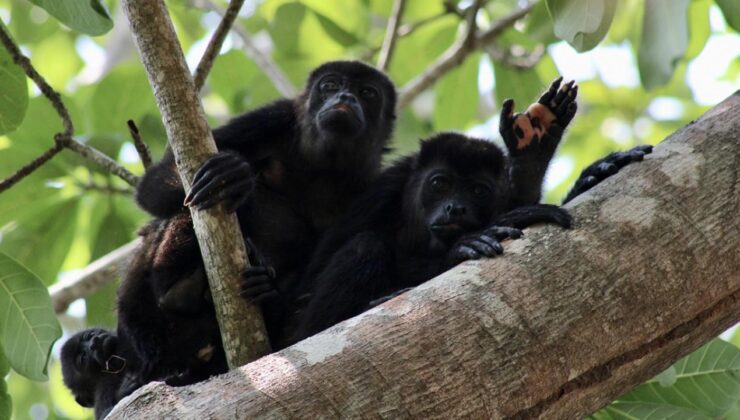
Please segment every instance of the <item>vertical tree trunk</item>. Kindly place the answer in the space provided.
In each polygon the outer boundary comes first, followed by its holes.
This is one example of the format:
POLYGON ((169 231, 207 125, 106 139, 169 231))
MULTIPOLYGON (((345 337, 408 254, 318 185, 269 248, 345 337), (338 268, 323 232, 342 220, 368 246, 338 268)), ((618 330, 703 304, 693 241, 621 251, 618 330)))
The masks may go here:
POLYGON ((167 417, 172 418, 360 418, 579 418, 592 412, 657 373, 738 321, 740 314, 740 140, 740 91, 660 144, 652 154, 572 202, 577 227, 568 231, 549 226, 526 230, 524 238, 507 243, 504 257, 465 263, 408 293, 280 352, 257 360, 243 368, 190 387, 173 388, 151 383, 121 402, 109 418, 167 417))
MULTIPOLYGON (((187 191, 194 173, 207 158, 216 152, 216 147, 174 29, 163 0, 123 0, 122 5, 130 23, 132 32, 162 114, 170 145, 174 153, 183 184, 187 191)), ((248 262, 237 219, 234 213, 225 213, 220 205, 216 208, 203 211, 191 210, 194 227, 200 246, 215 306, 226 356, 230 367, 240 366, 269 352, 269 345, 258 306, 245 304, 238 295, 238 278, 248 262)))

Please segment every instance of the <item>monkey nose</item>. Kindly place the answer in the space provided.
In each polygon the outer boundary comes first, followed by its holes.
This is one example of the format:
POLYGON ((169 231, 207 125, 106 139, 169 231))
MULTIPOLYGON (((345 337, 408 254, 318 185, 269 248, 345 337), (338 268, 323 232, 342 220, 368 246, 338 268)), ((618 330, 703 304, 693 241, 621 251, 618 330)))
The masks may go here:
POLYGON ((465 206, 457 204, 449 203, 445 206, 445 211, 449 214, 453 216, 461 216, 465 214, 466 210, 465 206))

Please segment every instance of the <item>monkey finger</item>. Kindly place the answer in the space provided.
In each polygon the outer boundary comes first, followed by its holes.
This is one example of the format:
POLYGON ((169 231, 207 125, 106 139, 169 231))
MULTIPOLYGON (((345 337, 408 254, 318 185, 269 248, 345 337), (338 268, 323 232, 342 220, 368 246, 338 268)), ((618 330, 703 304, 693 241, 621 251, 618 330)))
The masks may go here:
MULTIPOLYGON (((478 236, 478 240, 485 243, 496 254, 503 254, 503 248, 498 240, 484 233, 483 233, 478 236)), ((492 256, 491 254, 486 256, 492 256)))
POLYGON ((486 234, 495 238, 499 241, 505 239, 511 238, 512 239, 516 239, 521 237, 523 233, 520 229, 504 226, 492 226, 484 230, 486 234))
POLYGON ((466 245, 459 245, 456 251, 457 256, 461 261, 473 259, 479 259, 481 256, 477 251, 470 247, 466 245))
POLYGON ((542 94, 538 101, 540 104, 547 105, 552 99, 556 94, 558 90, 563 79, 563 77, 561 76, 554 80, 551 84, 549 88, 546 92, 542 94))
POLYGON ((577 95, 578 89, 577 85, 571 88, 567 93, 564 99, 558 106, 554 113, 559 116, 562 116, 568 113, 569 107, 573 104, 575 104, 575 98, 577 95))
POLYGON ((610 176, 617 173, 618 169, 617 165, 609 162, 600 162, 597 167, 597 176, 601 177, 602 179, 610 176))
POLYGON ((493 246, 490 245, 484 241, 479 239, 474 239, 467 242, 467 245, 473 249, 482 256, 488 257, 492 257, 498 254, 497 249, 493 246))
POLYGON ((568 96, 568 94, 572 87, 575 82, 576 81, 572 80, 564 84, 555 96, 548 105, 549 105, 550 109, 555 110, 568 96))
POLYGON ((252 176, 249 165, 244 162, 232 167, 208 170, 199 176, 194 177, 187 200, 192 204, 195 197, 199 192, 219 189, 223 186, 228 184, 245 180, 252 181, 252 176))

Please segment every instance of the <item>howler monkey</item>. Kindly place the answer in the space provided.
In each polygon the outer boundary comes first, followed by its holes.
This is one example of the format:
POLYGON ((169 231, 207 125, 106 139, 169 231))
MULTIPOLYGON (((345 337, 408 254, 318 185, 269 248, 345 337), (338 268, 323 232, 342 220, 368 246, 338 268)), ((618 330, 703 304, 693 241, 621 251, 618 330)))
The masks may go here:
POLYGON ((512 199, 507 170, 507 158, 496 145, 488 141, 470 138, 460 134, 443 133, 422 142, 420 151, 399 161, 384 172, 367 192, 353 206, 347 216, 346 222, 326 235, 308 269, 306 284, 313 284, 310 302, 300 318, 295 340, 302 339, 367 309, 370 302, 402 289, 415 286, 466 260, 494 256, 502 253, 501 239, 520 237, 520 228, 539 222, 553 222, 565 227, 570 227, 570 216, 557 206, 535 205, 512 209, 512 199))
MULTIPOLYGON (((281 100, 240 116, 212 132, 220 153, 205 162, 194 177, 191 189, 186 195, 176 171, 173 153, 167 151, 161 162, 148 169, 137 188, 137 200, 144 209, 161 218, 181 217, 189 221, 186 205, 200 209, 224 202, 229 209, 235 209, 249 250, 260 250, 260 256, 244 274, 242 289, 251 293, 263 292, 260 301, 273 348, 279 348, 284 313, 295 298, 297 273, 305 264, 319 236, 343 214, 351 200, 362 192, 380 171, 381 159, 394 127, 396 96, 394 85, 384 74, 361 62, 335 61, 320 66, 309 75, 304 92, 292 100, 281 100)), ((128 276, 119 293, 119 320, 134 338, 145 366, 157 366, 161 360, 182 361, 191 359, 193 346, 175 347, 168 335, 182 330, 194 331, 194 320, 200 320, 204 327, 212 325, 213 305, 206 299, 203 309, 185 316, 171 306, 189 307, 190 299, 202 304, 198 283, 206 285, 199 251, 190 227, 178 223, 169 225, 174 237, 184 238, 179 246, 156 246, 162 259, 173 262, 138 275, 128 276), (158 318, 167 319, 165 323, 149 322, 158 318)), ((201 331, 209 344, 211 331, 201 331)), ((217 353, 223 352, 218 340, 217 353)))
POLYGON ((77 403, 85 407, 94 407, 96 419, 103 419, 118 401, 131 393, 145 383, 141 378, 136 354, 125 338, 111 331, 100 328, 91 328, 77 333, 65 342, 61 350, 61 358, 63 379, 66 386, 71 390, 77 403))

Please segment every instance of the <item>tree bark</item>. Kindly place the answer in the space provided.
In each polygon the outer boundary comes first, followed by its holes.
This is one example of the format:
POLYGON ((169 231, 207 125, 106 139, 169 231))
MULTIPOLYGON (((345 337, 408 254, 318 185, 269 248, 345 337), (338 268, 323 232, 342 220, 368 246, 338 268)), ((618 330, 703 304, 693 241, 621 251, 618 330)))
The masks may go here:
MULTIPOLYGON (((122 4, 129 21, 133 35, 154 92, 167 132, 169 143, 174 153, 183 184, 187 191, 194 173, 206 159, 217 151, 214 141, 180 46, 163 0, 124 0, 122 4)), ((194 227, 203 257, 228 363, 231 368, 242 365, 270 351, 259 308, 254 305, 248 305, 238 296, 238 280, 248 261, 236 215, 232 212, 226 213, 221 206, 208 210, 191 210, 194 227)))
POLYGON ((190 387, 172 388, 159 383, 149 384, 121 402, 109 418, 333 418, 337 417, 428 418, 576 418, 589 414, 660 371, 738 321, 740 314, 740 188, 738 177, 740 155, 740 91, 694 122, 674 133, 641 162, 632 165, 569 204, 577 224, 571 231, 548 226, 527 229, 525 238, 509 242, 504 257, 466 263, 385 304, 282 351, 260 359, 234 371, 190 387))

